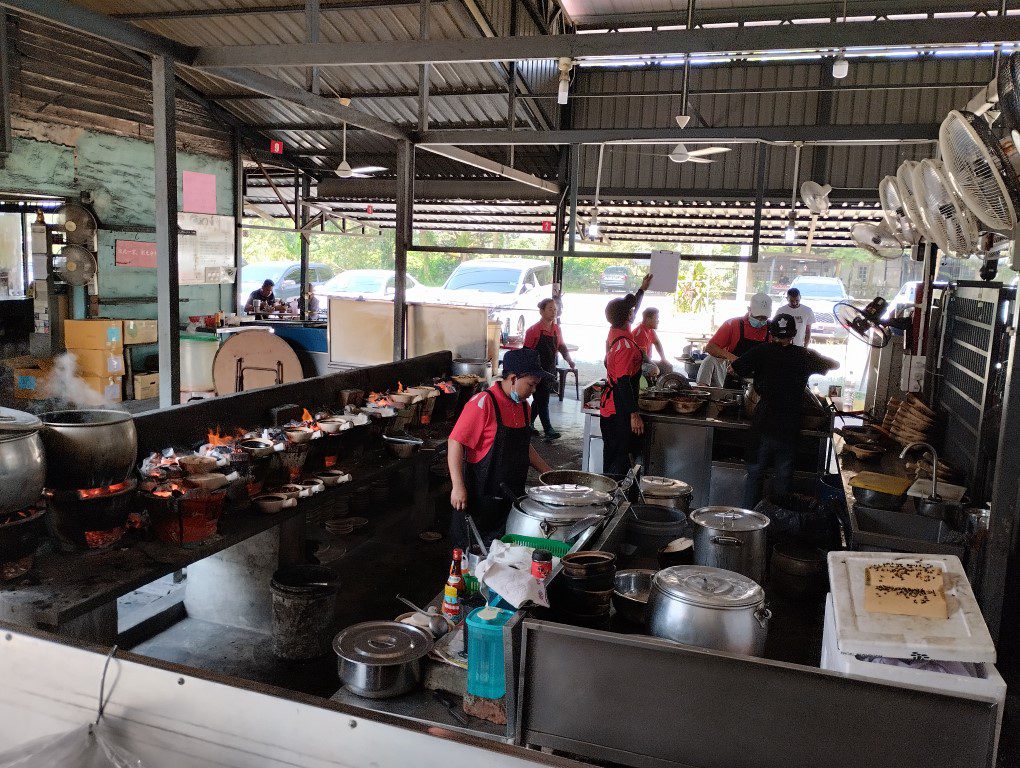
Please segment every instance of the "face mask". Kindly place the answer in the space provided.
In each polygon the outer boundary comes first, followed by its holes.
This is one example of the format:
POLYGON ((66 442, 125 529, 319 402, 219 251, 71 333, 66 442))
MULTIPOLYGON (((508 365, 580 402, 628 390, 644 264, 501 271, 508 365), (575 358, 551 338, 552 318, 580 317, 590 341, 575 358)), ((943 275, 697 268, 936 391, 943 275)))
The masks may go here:
POLYGON ((749 320, 750 325, 754 328, 760 328, 764 326, 767 322, 767 320, 764 320, 753 317, 750 317, 749 320))

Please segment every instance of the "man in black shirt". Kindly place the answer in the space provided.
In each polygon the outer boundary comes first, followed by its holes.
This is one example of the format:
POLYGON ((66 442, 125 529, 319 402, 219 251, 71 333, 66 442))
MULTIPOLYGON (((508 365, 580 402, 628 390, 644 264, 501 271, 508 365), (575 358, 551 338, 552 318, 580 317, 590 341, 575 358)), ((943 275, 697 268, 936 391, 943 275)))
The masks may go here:
MULTIPOLYGON (((275 284, 271 279, 266 279, 261 288, 255 290, 249 296, 245 306, 245 311, 250 313, 255 311, 256 306, 256 302, 261 302, 260 308, 269 309, 275 306, 276 300, 273 289, 275 284)), ((260 312, 255 312, 255 319, 265 319, 269 316, 260 312)))
POLYGON ((794 470, 795 452, 803 414, 805 388, 811 375, 825 373, 837 367, 838 363, 811 350, 792 344, 797 332, 796 319, 789 314, 779 314, 770 322, 770 335, 774 343, 759 345, 732 362, 732 369, 742 377, 753 376, 755 389, 760 398, 753 417, 753 430, 759 442, 746 479, 744 507, 752 510, 761 497, 761 481, 765 471, 771 465, 775 468, 774 490, 777 494, 788 493, 794 470))

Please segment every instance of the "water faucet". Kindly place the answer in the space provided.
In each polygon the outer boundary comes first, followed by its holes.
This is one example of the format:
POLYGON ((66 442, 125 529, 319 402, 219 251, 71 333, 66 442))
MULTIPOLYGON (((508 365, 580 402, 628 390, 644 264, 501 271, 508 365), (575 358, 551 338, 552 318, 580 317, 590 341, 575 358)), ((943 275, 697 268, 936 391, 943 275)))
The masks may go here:
POLYGON ((900 458, 904 458, 908 452, 917 447, 922 447, 927 449, 931 452, 933 457, 932 480, 932 490, 929 499, 939 499, 937 491, 937 481, 938 455, 936 449, 928 443, 922 442, 914 442, 909 444, 901 451, 900 458))

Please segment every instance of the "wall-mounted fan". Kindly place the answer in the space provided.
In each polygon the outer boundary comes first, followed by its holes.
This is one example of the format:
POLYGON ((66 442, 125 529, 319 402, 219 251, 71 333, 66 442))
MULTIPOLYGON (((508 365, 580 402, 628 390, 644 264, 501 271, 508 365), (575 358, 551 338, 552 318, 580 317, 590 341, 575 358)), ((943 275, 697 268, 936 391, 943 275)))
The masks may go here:
POLYGON ((53 259, 54 268, 59 278, 70 285, 79 286, 87 284, 97 273, 97 263, 94 254, 82 246, 73 244, 61 247, 60 254, 53 259))
POLYGON ((335 170, 336 174, 341 178, 367 178, 370 174, 386 170, 386 167, 372 166, 368 166, 352 168, 348 161, 346 156, 347 148, 347 125, 344 121, 342 129, 342 158, 341 162, 335 170))
POLYGON ((866 251, 877 258, 889 260, 901 257, 904 252, 904 245, 888 229, 885 223, 857 222, 850 227, 850 237, 856 246, 866 251))
POLYGON ((810 252, 817 223, 819 217, 827 215, 830 209, 830 203, 828 196, 832 190, 831 185, 823 185, 813 181, 806 181, 801 184, 800 191, 801 199, 811 215, 808 233, 805 243, 804 252, 810 252))
POLYGON ((998 99, 998 107, 1002 121, 1008 129, 1020 129, 1020 52, 1013 52, 1005 60, 1001 62, 996 84, 998 99))
POLYGON ((884 221, 889 232, 903 245, 907 245, 917 242, 918 237, 917 232, 913 228, 902 201, 898 184, 895 176, 886 176, 881 180, 878 190, 884 221))
POLYGON ((890 322, 880 319, 887 306, 886 300, 881 297, 875 297, 866 307, 862 309, 847 301, 841 301, 834 306, 834 315, 843 328, 851 334, 871 347, 880 348, 887 345, 892 335, 890 322))
POLYGON ((902 163, 897 170, 896 176, 897 188, 902 206, 913 229, 920 238, 930 242, 932 236, 927 230, 926 223, 917 203, 915 189, 915 180, 914 173, 918 163, 912 160, 907 160, 902 163))
POLYGON ((98 226, 96 219, 90 211, 79 203, 69 202, 59 207, 55 212, 56 220, 56 228, 64 232, 68 244, 88 246, 93 245, 93 239, 96 234, 98 226))
POLYGON ((940 127, 939 146, 942 154, 944 171, 966 206, 987 228, 1009 233, 1018 225, 1017 205, 1020 200, 1020 180, 1014 163, 1020 162, 1020 158, 1013 140, 1000 141, 983 118, 970 112, 954 110, 950 112, 940 127))
POLYGON ((918 206, 928 226, 929 233, 941 252, 955 258, 966 258, 979 251, 979 229, 976 220, 956 195, 944 173, 942 164, 939 160, 925 159, 919 164, 915 172, 918 206))

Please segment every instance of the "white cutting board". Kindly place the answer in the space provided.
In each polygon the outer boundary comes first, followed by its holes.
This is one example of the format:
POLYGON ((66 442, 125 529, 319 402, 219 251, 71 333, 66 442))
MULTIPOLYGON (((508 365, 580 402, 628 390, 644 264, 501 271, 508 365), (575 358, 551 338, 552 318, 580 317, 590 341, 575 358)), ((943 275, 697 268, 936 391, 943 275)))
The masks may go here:
MULTIPOLYGON (((937 490, 939 494, 945 502, 955 504, 960 503, 967 490, 966 487, 945 483, 940 481, 937 486, 937 490)), ((926 499, 931 496, 932 490, 932 480, 920 478, 915 481, 907 491, 907 496, 922 498, 926 499)))
POLYGON ((877 655, 898 658, 923 658, 994 663, 996 658, 995 648, 959 558, 952 555, 936 555, 833 551, 827 556, 838 646, 842 653, 877 655), (947 620, 867 612, 864 608, 865 570, 869 566, 888 562, 920 563, 937 566, 943 570, 949 614, 947 620))

